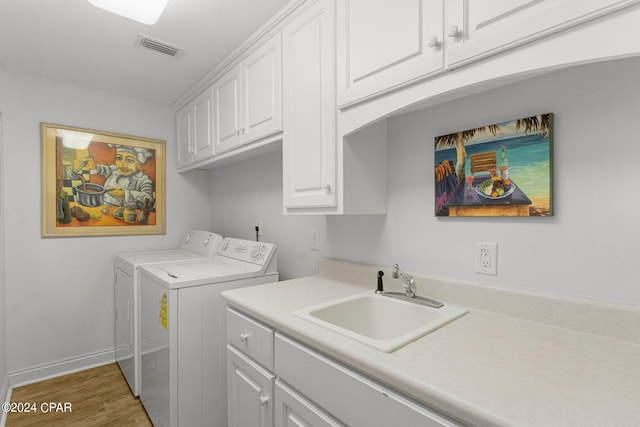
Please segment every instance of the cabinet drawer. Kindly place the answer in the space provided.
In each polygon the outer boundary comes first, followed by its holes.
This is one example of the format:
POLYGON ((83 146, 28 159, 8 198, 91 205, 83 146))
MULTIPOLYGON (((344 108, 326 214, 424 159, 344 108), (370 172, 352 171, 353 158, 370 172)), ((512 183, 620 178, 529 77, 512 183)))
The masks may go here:
POLYGON ((277 354, 275 369, 275 374, 340 421, 349 426, 358 426, 383 427, 397 425, 400 419, 402 427, 452 427, 458 425, 421 406, 353 371, 283 336, 276 334, 275 347, 277 354))
POLYGON ((270 370, 273 370, 273 330, 228 307, 227 314, 227 341, 263 366, 270 370))

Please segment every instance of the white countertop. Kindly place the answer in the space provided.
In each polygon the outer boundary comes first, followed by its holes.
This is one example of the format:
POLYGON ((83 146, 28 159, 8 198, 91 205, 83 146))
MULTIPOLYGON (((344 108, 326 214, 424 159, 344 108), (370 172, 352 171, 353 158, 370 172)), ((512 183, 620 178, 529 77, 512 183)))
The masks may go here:
MULTIPOLYGON (((293 315, 292 311, 362 292, 375 286, 375 280, 371 279, 367 288, 345 273, 344 280, 336 280, 334 273, 227 291, 222 294, 231 305, 284 333, 393 388, 469 425, 490 426, 640 426, 640 344, 634 339, 625 339, 568 328, 573 319, 564 318, 561 326, 467 306, 469 314, 389 354, 383 353, 293 315)), ((585 310, 597 313, 600 308, 596 302, 593 309, 581 301, 573 305, 562 299, 559 307, 572 306, 577 320, 585 310)), ((623 320, 640 318, 640 310, 621 308, 619 319, 611 319, 612 331, 623 320)), ((609 318, 617 316, 617 307, 603 307, 609 318)), ((430 297, 427 290, 419 288, 419 294, 430 297)), ((453 304, 441 295, 437 295, 441 302, 453 304)), ((340 262, 338 271, 346 264, 340 262)))

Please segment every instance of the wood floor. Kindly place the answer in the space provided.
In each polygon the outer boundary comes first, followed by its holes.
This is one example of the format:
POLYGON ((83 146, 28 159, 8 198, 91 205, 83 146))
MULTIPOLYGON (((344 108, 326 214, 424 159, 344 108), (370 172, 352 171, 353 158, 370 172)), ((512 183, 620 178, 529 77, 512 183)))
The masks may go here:
POLYGON ((24 413, 8 413, 6 427, 76 426, 80 427, 109 426, 139 426, 148 427, 152 426, 139 400, 133 397, 118 365, 114 363, 16 388, 12 390, 11 402, 35 404, 36 412, 24 413))

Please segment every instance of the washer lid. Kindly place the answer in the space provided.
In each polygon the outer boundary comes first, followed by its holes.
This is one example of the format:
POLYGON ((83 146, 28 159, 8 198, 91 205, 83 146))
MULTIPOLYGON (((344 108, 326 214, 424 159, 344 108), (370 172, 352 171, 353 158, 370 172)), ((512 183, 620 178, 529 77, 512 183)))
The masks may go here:
POLYGON ((194 260, 203 257, 201 256, 189 251, 178 249, 173 249, 171 250, 164 250, 146 251, 132 252, 117 254, 116 258, 135 269, 136 266, 155 263, 164 263, 173 261, 194 260))
POLYGON ((218 257, 209 258, 200 261, 184 263, 174 263, 159 265, 155 268, 164 273, 171 278, 177 281, 185 281, 200 278, 207 279, 210 283, 214 283, 218 281, 230 280, 247 277, 253 277, 262 271, 260 266, 248 263, 234 263, 218 257))

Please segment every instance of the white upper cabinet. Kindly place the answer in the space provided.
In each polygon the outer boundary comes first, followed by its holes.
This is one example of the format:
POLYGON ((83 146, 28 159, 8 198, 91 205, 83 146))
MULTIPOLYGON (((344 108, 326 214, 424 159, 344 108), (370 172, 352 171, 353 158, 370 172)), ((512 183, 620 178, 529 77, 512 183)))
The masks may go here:
POLYGON ((211 89, 207 89, 193 101, 193 160, 197 162, 214 156, 214 146, 212 140, 212 93, 211 89))
POLYGON ((282 92, 281 88, 282 76, 281 36, 277 34, 251 54, 239 64, 213 84, 215 107, 215 140, 216 153, 221 153, 245 144, 282 131, 282 92))
POLYGON ((213 128, 212 117, 212 89, 208 88, 199 95, 190 103, 179 111, 176 116, 177 120, 176 124, 177 128, 178 150, 178 168, 182 168, 194 163, 211 158, 214 154, 214 148, 212 136, 213 128))
POLYGON ((445 15, 447 19, 446 27, 447 47, 447 65, 451 67, 459 66, 534 40, 638 2, 635 0, 497 0, 485 1, 447 0, 445 15))
POLYGON ((375 95, 443 70, 443 0, 346 0, 337 2, 337 60, 338 86, 338 105, 343 106, 360 99, 375 95))
POLYGON ((191 105, 187 105, 181 109, 176 114, 177 142, 177 165, 178 169, 185 167, 192 162, 192 120, 193 116, 192 112, 191 105))
POLYGON ((243 124, 243 142, 251 142, 269 135, 282 131, 282 48, 281 35, 278 33, 268 42, 252 54, 241 64, 243 102, 242 116, 243 124))
POLYGON ((285 211, 289 208, 324 207, 336 207, 336 138, 335 123, 336 117, 334 62, 334 37, 333 0, 317 0, 283 28, 283 84, 284 121, 285 131, 283 137, 283 199, 285 211))
POLYGON ((240 66, 238 65, 213 84, 215 108, 214 122, 216 127, 214 141, 216 152, 221 153, 230 149, 238 146, 242 143, 241 134, 241 125, 240 88, 240 66))
MULTIPOLYGON (((344 110, 357 104, 394 92, 409 85, 435 80, 447 71, 525 44, 640 2, 636 0, 501 0, 481 1, 459 0, 345 0, 337 2, 336 23, 337 93, 338 107, 344 110)), ((435 85, 445 87, 456 79, 439 80, 435 85)))

